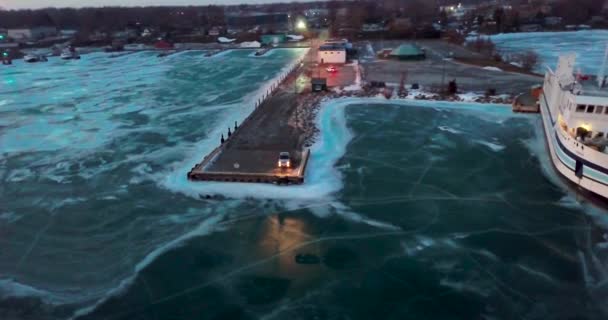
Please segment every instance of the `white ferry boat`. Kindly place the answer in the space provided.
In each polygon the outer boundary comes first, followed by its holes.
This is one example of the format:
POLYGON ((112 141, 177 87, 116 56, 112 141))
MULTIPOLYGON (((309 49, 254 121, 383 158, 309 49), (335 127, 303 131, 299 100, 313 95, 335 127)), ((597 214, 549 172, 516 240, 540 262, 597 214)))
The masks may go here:
POLYGON ((607 79, 605 75, 607 52, 603 64, 597 76, 587 76, 574 72, 576 55, 566 55, 559 58, 558 65, 555 71, 548 69, 545 76, 542 94, 539 101, 543 125, 552 161, 556 169, 566 178, 583 189, 608 199, 608 132, 608 92, 607 79))

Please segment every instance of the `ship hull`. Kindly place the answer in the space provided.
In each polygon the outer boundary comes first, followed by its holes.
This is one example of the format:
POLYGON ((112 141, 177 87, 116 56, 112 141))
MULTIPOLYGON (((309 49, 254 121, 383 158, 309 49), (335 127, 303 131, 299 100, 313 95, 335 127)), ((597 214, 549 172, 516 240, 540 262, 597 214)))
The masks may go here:
POLYGON ((555 128, 556 120, 550 111, 547 101, 543 95, 540 96, 540 109, 546 140, 550 155, 550 158, 556 171, 564 178, 587 193, 600 197, 600 201, 604 203, 608 203, 608 169, 590 161, 583 156, 581 150, 584 150, 585 146, 571 138, 565 136, 555 128))

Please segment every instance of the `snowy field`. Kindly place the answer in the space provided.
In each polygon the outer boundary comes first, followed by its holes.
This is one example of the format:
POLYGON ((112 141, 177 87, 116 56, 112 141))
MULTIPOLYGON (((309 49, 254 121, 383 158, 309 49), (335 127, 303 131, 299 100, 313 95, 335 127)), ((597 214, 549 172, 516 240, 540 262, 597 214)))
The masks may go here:
POLYGON ((596 74, 598 66, 600 66, 608 43, 608 30, 584 30, 586 31, 564 32, 546 32, 524 33, 513 33, 501 34, 490 37, 496 44, 500 51, 506 54, 532 50, 538 53, 541 59, 541 63, 536 70, 542 73, 547 65, 554 69, 557 64, 558 57, 562 54, 573 53, 577 53, 577 64, 584 73, 596 74))

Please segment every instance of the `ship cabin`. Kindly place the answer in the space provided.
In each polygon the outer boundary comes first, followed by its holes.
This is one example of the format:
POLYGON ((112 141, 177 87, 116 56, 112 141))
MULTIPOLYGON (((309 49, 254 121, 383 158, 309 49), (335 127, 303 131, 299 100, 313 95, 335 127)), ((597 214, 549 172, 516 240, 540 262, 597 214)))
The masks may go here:
POLYGON ((608 145, 608 78, 605 73, 608 56, 608 49, 606 57, 597 76, 582 75, 579 69, 575 74, 574 69, 576 55, 561 56, 556 70, 547 72, 544 81, 543 89, 546 102, 550 107, 551 118, 558 123, 563 133, 576 141, 575 146, 588 146, 595 150, 608 153, 606 149, 608 145))
MULTIPOLYGON (((598 86, 598 81, 597 77, 575 76, 576 81, 569 86, 568 90, 564 90, 562 100, 559 106, 558 122, 562 129, 578 141, 599 151, 604 151, 608 145, 608 88, 598 86)), ((601 81, 605 84, 605 79, 601 81)))

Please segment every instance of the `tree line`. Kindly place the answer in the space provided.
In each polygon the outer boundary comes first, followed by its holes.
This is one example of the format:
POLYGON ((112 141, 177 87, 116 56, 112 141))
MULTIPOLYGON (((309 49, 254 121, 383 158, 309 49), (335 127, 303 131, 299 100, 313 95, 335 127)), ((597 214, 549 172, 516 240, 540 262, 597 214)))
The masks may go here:
MULTIPOLYGON (((61 29, 69 29, 109 31, 120 30, 131 25, 151 26, 160 28, 191 27, 202 27, 221 26, 225 24, 225 14, 236 14, 249 11, 264 12, 288 12, 300 14, 306 9, 324 8, 329 10, 328 23, 334 26, 345 25, 357 28, 366 22, 386 20, 403 17, 409 18, 413 24, 418 25, 439 21, 446 22, 446 16, 439 11, 439 5, 448 2, 441 0, 362 0, 342 1, 333 0, 325 2, 305 2, 277 3, 262 5, 247 5, 225 6, 212 5, 204 6, 138 7, 70 8, 52 8, 33 10, 0 10, 0 28, 13 28, 37 26, 55 26, 61 29), (345 17, 337 15, 339 9, 346 9, 348 13, 345 17)), ((562 17, 566 23, 586 23, 593 15, 599 15, 604 5, 604 0, 559 0, 552 4, 552 15, 562 17)), ((517 26, 521 23, 517 10, 508 12, 498 9, 493 17, 497 22, 497 30, 506 31, 506 26, 517 26)), ((525 0, 535 6, 541 6, 545 0, 525 0)), ((524 0, 511 0, 515 6, 524 0)), ((470 0, 462 3, 477 3, 480 1, 470 0)))
POLYGON ((0 11, 0 27, 9 28, 44 26, 55 26, 61 29, 95 30, 106 31, 120 30, 126 27, 135 25, 160 27, 191 26, 189 27, 199 26, 220 25, 224 24, 224 7, 211 5, 203 7, 135 7, 131 8, 123 7, 83 8, 79 9, 71 8, 51 8, 35 10, 20 10, 0 11))

